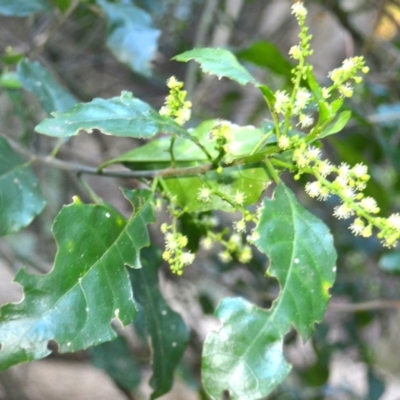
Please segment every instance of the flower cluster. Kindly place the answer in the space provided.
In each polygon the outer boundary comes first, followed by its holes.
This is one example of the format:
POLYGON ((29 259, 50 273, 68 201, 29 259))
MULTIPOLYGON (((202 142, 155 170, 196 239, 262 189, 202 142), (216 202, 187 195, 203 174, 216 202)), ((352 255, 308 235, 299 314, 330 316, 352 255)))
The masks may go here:
POLYGON ((298 61, 298 65, 293 70, 293 80, 294 87, 291 95, 284 90, 278 90, 275 95, 274 111, 278 114, 282 114, 287 120, 293 116, 298 116, 298 123, 303 129, 310 126, 315 122, 311 115, 305 112, 306 108, 310 105, 313 100, 312 93, 307 89, 300 86, 301 78, 305 79, 308 69, 312 67, 305 62, 306 58, 313 53, 310 44, 312 36, 308 34, 308 28, 305 24, 305 20, 307 11, 302 2, 296 2, 292 7, 292 14, 294 14, 300 27, 299 37, 300 41, 299 45, 295 45, 290 49, 289 54, 292 58, 298 61))
POLYGON ((229 121, 220 120, 216 122, 212 128, 209 135, 211 140, 215 142, 215 149, 225 156, 225 162, 229 162, 233 155, 237 150, 237 146, 241 146, 239 142, 235 140, 233 128, 236 126, 229 121))
POLYGON ((352 167, 345 163, 335 166, 327 160, 321 159, 321 150, 316 147, 307 145, 306 140, 297 136, 279 141, 278 145, 287 149, 293 149, 293 160, 298 170, 296 178, 299 178, 301 174, 306 173, 312 174, 317 180, 306 183, 305 190, 310 197, 323 201, 334 195, 340 198, 341 204, 334 208, 333 215, 339 219, 355 218, 349 228, 353 234, 365 237, 371 237, 374 227, 379 229, 378 237, 386 247, 393 247, 400 238, 400 214, 393 214, 388 218, 376 217, 380 210, 375 199, 362 193, 370 177, 367 166, 360 162, 352 167))
POLYGON ((224 239, 225 231, 216 234, 211 231, 207 232, 207 236, 202 239, 201 244, 202 248, 206 250, 210 250, 215 244, 221 245, 223 249, 218 252, 218 258, 224 263, 230 263, 235 257, 240 263, 244 264, 248 263, 252 258, 252 250, 250 246, 243 241, 242 235, 238 233, 234 233, 230 236, 228 240, 224 239))
POLYGON ((191 115, 191 109, 192 103, 186 100, 187 92, 184 90, 182 90, 183 82, 177 81, 175 77, 173 76, 167 81, 167 85, 170 90, 169 94, 166 98, 165 103, 159 112, 161 116, 162 115, 167 116, 172 118, 180 125, 182 125, 190 119, 191 115))
POLYGON ((344 60, 341 67, 335 69, 328 73, 328 77, 332 80, 333 84, 330 88, 327 88, 324 96, 325 98, 329 97, 329 93, 334 89, 338 90, 342 97, 352 97, 354 92, 353 86, 351 85, 350 80, 354 80, 355 83, 359 83, 362 81, 362 77, 357 75, 360 71, 363 73, 369 73, 369 68, 365 65, 365 61, 363 56, 349 58, 344 60))
POLYGON ((187 237, 178 232, 174 232, 172 225, 162 224, 161 230, 165 235, 165 250, 162 255, 163 259, 170 264, 170 268, 172 272, 178 275, 182 275, 184 267, 192 264, 196 256, 190 252, 184 250, 188 243, 187 237))

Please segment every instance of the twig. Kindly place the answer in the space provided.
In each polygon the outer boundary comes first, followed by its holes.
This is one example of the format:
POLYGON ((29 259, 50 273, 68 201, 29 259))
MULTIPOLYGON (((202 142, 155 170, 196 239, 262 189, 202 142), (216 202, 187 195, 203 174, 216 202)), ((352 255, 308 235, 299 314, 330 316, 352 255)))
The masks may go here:
MULTIPOLYGON (((33 154, 13 140, 6 136, 0 135, 0 136, 5 137, 13 149, 21 155, 29 160, 30 163, 42 163, 69 172, 79 175, 84 174, 95 175, 108 177, 132 179, 137 179, 144 178, 153 179, 158 177, 163 178, 200 175, 217 168, 218 166, 212 163, 204 164, 198 166, 179 168, 168 168, 156 170, 135 171, 125 170, 107 170, 109 169, 100 170, 97 168, 60 160, 48 155, 44 156, 33 154)), ((245 157, 228 164, 222 163, 221 166, 226 167, 249 164, 250 163, 263 161, 267 154, 257 154, 250 158, 245 157)), ((271 147, 271 153, 276 152, 274 147, 271 147)))
POLYGON ((352 304, 348 304, 331 302, 329 306, 329 310, 336 312, 349 312, 351 313, 364 311, 384 309, 400 308, 400 300, 373 300, 371 301, 352 304))
POLYGON ((80 0, 72 0, 72 1, 69 7, 58 21, 56 21, 52 28, 49 31, 46 36, 38 46, 34 49, 33 50, 30 55, 30 58, 34 58, 42 52, 45 46, 54 35, 61 27, 66 21, 80 3, 80 0))

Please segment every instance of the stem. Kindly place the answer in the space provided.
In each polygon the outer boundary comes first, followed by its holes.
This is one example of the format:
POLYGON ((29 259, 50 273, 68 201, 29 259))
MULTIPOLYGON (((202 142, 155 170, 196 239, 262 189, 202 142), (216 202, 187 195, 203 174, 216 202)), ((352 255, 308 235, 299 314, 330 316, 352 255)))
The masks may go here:
POLYGON ((266 166, 268 170, 268 171, 275 182, 277 184, 281 183, 281 181, 278 175, 271 162, 267 157, 265 160, 265 162, 266 166))
POLYGON ((292 171, 297 168, 293 165, 277 159, 275 158, 271 158, 270 161, 272 165, 275 165, 281 167, 290 171, 292 171))
POLYGON ((30 58, 34 58, 40 54, 43 50, 45 46, 54 35, 57 32, 70 16, 80 3, 80 0, 72 0, 72 1, 69 7, 59 20, 55 22, 55 23, 39 46, 34 49, 30 54, 30 58))
POLYGON ((256 153, 263 144, 267 141, 270 136, 272 136, 272 131, 270 131, 268 132, 262 136, 262 137, 251 152, 250 155, 252 155, 256 153))
POLYGON ((171 136, 170 146, 169 147, 169 151, 171 158, 171 164, 172 168, 175 168, 176 164, 176 160, 175 160, 173 148, 175 143, 176 137, 174 134, 173 136, 171 136))
POLYGON ((97 195, 86 181, 78 174, 77 178, 79 182, 88 194, 92 201, 96 204, 104 204, 104 201, 97 195))
POLYGON ((56 156, 58 153, 64 142, 64 140, 63 138, 59 138, 57 142, 50 154, 51 157, 56 157, 56 156))
MULTIPOLYGON (((215 163, 203 164, 198 166, 179 168, 170 168, 155 170, 136 171, 124 170, 107 170, 109 169, 99 170, 98 168, 64 161, 49 156, 41 156, 32 153, 15 141, 4 135, 0 135, 6 139, 14 150, 28 160, 31 164, 36 162, 54 167, 71 173, 80 174, 84 174, 118 178, 135 179, 145 178, 149 179, 187 176, 202 175, 209 171, 214 170, 219 167, 215 163)), ((263 161, 266 155, 278 154, 279 150, 277 146, 270 146, 266 152, 256 154, 252 156, 247 156, 239 158, 229 164, 221 163, 221 167, 229 167, 254 163, 263 161)))

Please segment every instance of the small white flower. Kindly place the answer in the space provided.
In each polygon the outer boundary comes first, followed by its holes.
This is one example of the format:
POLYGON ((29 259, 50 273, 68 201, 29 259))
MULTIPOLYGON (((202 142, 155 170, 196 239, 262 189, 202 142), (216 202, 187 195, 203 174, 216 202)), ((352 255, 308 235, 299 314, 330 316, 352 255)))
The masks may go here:
POLYGON ((280 113, 285 114, 287 110, 287 107, 289 103, 290 99, 286 91, 279 91, 275 92, 275 101, 274 108, 277 113, 280 113))
POLYGON ((207 250, 211 250, 213 246, 213 242, 211 238, 209 237, 204 237, 206 238, 202 238, 201 242, 200 240, 200 245, 202 249, 207 250))
POLYGON ((295 107, 296 113, 300 112, 302 110, 307 106, 311 99, 311 94, 308 90, 304 88, 300 88, 297 93, 296 96, 295 103, 295 107))
POLYGON ((238 257, 239 262, 243 263, 244 264, 248 263, 252 258, 252 251, 250 246, 247 245, 243 247, 243 248, 239 254, 238 257))
POLYGON ((322 95, 324 99, 328 99, 330 96, 330 92, 329 88, 325 87, 323 87, 322 90, 322 95))
POLYGON ((226 250, 218 253, 218 256, 220 260, 224 263, 227 263, 231 261, 232 259, 232 257, 230 253, 226 250))
POLYGON ((289 52, 289 54, 293 59, 298 60, 300 59, 301 55, 301 51, 300 46, 296 45, 297 46, 292 46, 289 52))
POLYGON ((167 87, 171 89, 177 88, 181 88, 183 85, 183 83, 179 81, 174 77, 176 76, 171 76, 167 81, 167 87))
POLYGON ((400 215, 399 213, 395 213, 395 214, 390 215, 388 219, 387 220, 388 225, 393 228, 397 230, 400 230, 400 215))
POLYGON ((305 18, 307 14, 307 9, 304 7, 303 2, 297 2, 292 5, 292 14, 293 14, 298 18, 305 18))
POLYGON ((318 148, 314 146, 310 146, 307 148, 306 155, 308 159, 313 161, 319 159, 321 155, 321 150, 318 148))
POLYGON ((375 214, 379 212, 379 207, 378 207, 375 199, 371 197, 366 197, 362 199, 359 204, 364 210, 370 213, 374 213, 375 214))
POLYGON ((351 173, 357 178, 361 178, 368 174, 368 168, 365 164, 359 163, 358 163, 351 169, 351 173))
POLYGON ((192 264, 195 258, 195 255, 189 252, 183 252, 180 256, 179 261, 185 266, 192 264))
POLYGON ((338 89, 342 96, 345 97, 349 98, 353 96, 354 90, 354 89, 348 81, 346 84, 342 85, 339 86, 338 89))
POLYGON ((338 174, 340 177, 345 178, 347 179, 349 176, 351 168, 350 167, 347 163, 341 163, 338 168, 338 174))
POLYGON ((352 71, 356 66, 356 64, 353 58, 346 58, 342 63, 342 67, 341 67, 344 73, 348 73, 352 71))
POLYGON ((347 187, 342 189, 344 196, 346 196, 346 197, 351 199, 355 197, 355 193, 354 189, 350 187, 347 187))
POLYGON ((170 252, 174 252, 176 250, 180 247, 178 241, 173 233, 167 233, 165 237, 166 246, 165 244, 166 249, 170 252))
POLYGON ((239 233, 245 232, 246 230, 246 223, 244 219, 242 219, 233 223, 234 230, 239 233))
POLYGON ((325 178, 327 176, 333 171, 333 167, 331 163, 329 161, 325 160, 319 162, 317 166, 318 173, 323 177, 325 178))
POLYGON ((342 205, 338 206, 335 207, 334 210, 333 214, 336 218, 341 219, 346 219, 353 215, 355 213, 354 212, 348 204, 344 203, 342 205))
POLYGON ((354 235, 356 236, 361 235, 365 228, 364 222, 360 218, 356 218, 349 228, 354 235))
POLYGON ((301 128, 305 128, 310 126, 313 124, 314 120, 310 114, 300 114, 299 117, 299 121, 297 125, 301 125, 301 128))
POLYGON ((308 195, 313 198, 316 198, 320 196, 322 187, 320 182, 319 181, 316 181, 312 182, 307 182, 307 184, 305 186, 305 190, 308 195))
POLYGON ((234 244, 239 245, 242 243, 242 239, 241 235, 240 235, 236 233, 237 234, 232 234, 229 239, 229 242, 234 244))
POLYGON ((290 144, 290 139, 287 135, 283 135, 279 137, 278 142, 278 147, 283 150, 285 150, 289 148, 291 143, 290 144))
POLYGON ((244 204, 246 197, 244 193, 238 190, 237 190, 234 196, 234 202, 240 206, 242 206, 244 204))
POLYGON ((208 187, 202 186, 204 187, 200 187, 198 191, 198 196, 199 200, 204 202, 208 202, 211 200, 212 192, 208 187))

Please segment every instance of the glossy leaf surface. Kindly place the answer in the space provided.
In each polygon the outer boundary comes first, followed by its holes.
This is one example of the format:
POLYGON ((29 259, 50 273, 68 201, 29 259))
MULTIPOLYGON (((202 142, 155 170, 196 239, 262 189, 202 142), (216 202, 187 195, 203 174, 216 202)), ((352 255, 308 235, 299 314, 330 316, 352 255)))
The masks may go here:
POLYGON ((197 48, 199 49, 190 50, 178 55, 173 58, 173 60, 186 62, 190 60, 194 60, 199 63, 204 73, 208 73, 212 75, 215 75, 219 78, 226 77, 242 85, 246 85, 247 83, 251 83, 255 85, 260 85, 257 81, 238 61, 234 54, 227 50, 219 48, 197 48))
POLYGON ((314 328, 314 324, 322 319, 329 300, 329 290, 334 283, 336 257, 332 237, 327 228, 322 222, 302 207, 290 190, 281 183, 277 188, 273 199, 264 201, 260 220, 256 230, 261 237, 256 242, 257 247, 269 257, 270 263, 267 274, 278 279, 281 289, 279 296, 274 302, 270 310, 262 310, 241 299, 225 299, 218 308, 215 314, 224 322, 219 331, 208 336, 204 345, 203 364, 203 381, 206 389, 213 399, 219 399, 224 390, 229 390, 232 399, 255 400, 266 396, 285 378, 290 369, 284 358, 282 351, 283 339, 293 324, 304 340, 308 339, 314 328))
POLYGON ((44 0, 0 0, 0 15, 22 17, 32 14, 40 12, 44 12, 50 10, 51 8, 48 1, 44 0))
POLYGON ((162 260, 158 251, 156 248, 142 250, 142 260, 143 268, 130 271, 135 298, 143 308, 146 321, 147 333, 152 353, 152 359, 153 373, 150 384, 154 391, 150 399, 157 398, 168 392, 172 387, 174 380, 174 372, 176 367, 180 361, 189 339, 189 332, 180 315, 173 311, 165 301, 160 292, 158 278, 158 270, 162 260))
MULTIPOLYGON (((238 190, 245 193, 246 197, 244 205, 254 204, 271 181, 263 163, 256 162, 244 165, 225 167, 222 173, 210 171, 202 175, 181 176, 164 179, 165 188, 172 196, 176 196, 177 203, 182 207, 187 207, 187 211, 205 211, 215 209, 230 211, 233 207, 219 196, 212 196, 209 202, 199 201, 198 192, 203 185, 208 185, 215 190, 233 197, 238 190)), ((134 170, 167 168, 171 166, 171 157, 169 152, 170 138, 161 138, 142 146, 106 163, 102 167, 114 163, 121 163, 134 170)), ((177 137, 174 146, 174 154, 177 167, 183 167, 199 165, 210 162, 203 152, 195 143, 177 137)), ((253 127, 245 127, 233 126, 233 133, 237 146, 231 149, 230 154, 232 159, 239 158, 250 153, 263 135, 262 131, 253 127)), ((209 133, 216 121, 212 120, 204 122, 190 132, 191 135, 202 143, 213 157, 217 156, 218 152, 214 149, 215 143, 209 140, 209 133)), ((274 136, 269 139, 274 142, 274 136)))
POLYGON ((319 138, 323 138, 325 137, 339 132, 344 128, 351 117, 351 112, 349 111, 344 111, 339 114, 338 118, 318 135, 319 138))
POLYGON ((147 138, 152 136, 159 132, 174 133, 178 135, 187 135, 186 131, 177 124, 171 119, 160 115, 146 103, 132 96, 131 92, 122 92, 121 96, 108 99, 97 98, 88 103, 82 103, 78 104, 68 111, 63 113, 57 112, 51 113, 55 118, 46 119, 36 126, 35 130, 39 133, 59 137, 67 137, 77 135, 81 129, 90 133, 95 129, 99 129, 103 133, 108 135, 141 138, 147 138))
POLYGON ((42 195, 38 180, 31 169, 30 164, 13 151, 5 139, 0 136, 0 230, 1 236, 11 233, 16 232, 30 224, 35 217, 41 213, 46 204, 46 200, 42 195))
POLYGON ((129 220, 124 220, 119 214, 108 207, 96 205, 85 205, 76 199, 73 204, 64 207, 54 221, 53 230, 58 247, 54 268, 50 273, 42 276, 29 275, 24 268, 18 272, 14 280, 24 288, 24 298, 21 303, 4 305, 0 311, 0 371, 13 365, 44 357, 49 354, 48 340, 56 340, 60 352, 74 352, 115 338, 116 334, 110 325, 112 319, 117 317, 124 326, 132 322, 136 313, 129 276, 125 265, 135 268, 141 268, 139 256, 140 249, 149 244, 147 224, 153 221, 153 211, 149 201, 150 193, 146 191, 124 191, 124 195, 133 205, 135 212, 129 220))
POLYGON ((142 9, 129 4, 119 3, 113 3, 102 0, 97 0, 97 3, 103 8, 109 22, 109 35, 107 41, 107 45, 114 54, 118 60, 128 65, 135 72, 145 75, 151 75, 150 62, 157 50, 157 40, 161 32, 153 26, 152 19, 150 15, 142 9))
POLYGON ((27 59, 20 61, 17 71, 19 79, 25 89, 35 94, 38 98, 44 110, 50 113, 54 111, 64 112, 71 108, 78 102, 76 98, 59 84, 52 76, 49 71, 42 66, 37 62, 32 62, 27 59))

